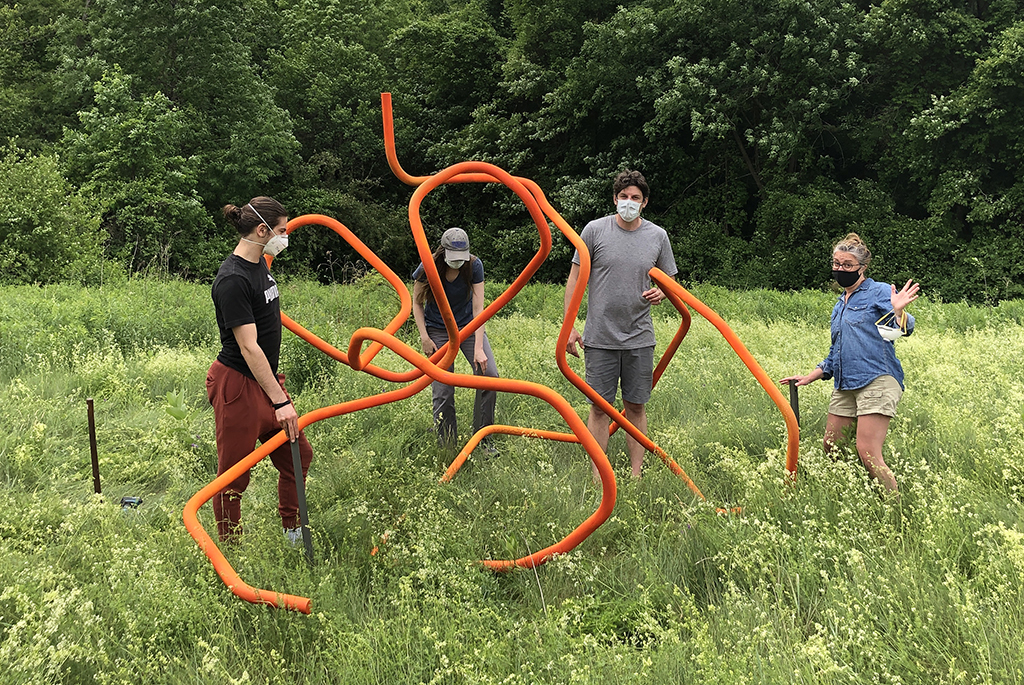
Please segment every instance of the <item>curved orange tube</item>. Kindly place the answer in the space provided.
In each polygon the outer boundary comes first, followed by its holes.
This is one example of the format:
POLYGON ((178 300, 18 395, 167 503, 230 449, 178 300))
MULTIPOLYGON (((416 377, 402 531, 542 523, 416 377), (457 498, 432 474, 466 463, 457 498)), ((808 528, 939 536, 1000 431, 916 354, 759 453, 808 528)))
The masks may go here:
MULTIPOLYGON (((579 252, 581 258, 580 273, 556 346, 556 359, 560 370, 575 386, 613 418, 610 433, 621 426, 649 450, 658 455, 672 471, 684 481, 694 494, 704 500, 704 496, 679 465, 627 420, 625 416, 601 398, 568 366, 565 354, 565 346, 575 321, 589 277, 590 263, 589 253, 577 234, 549 204, 539 186, 528 179, 516 177, 531 190, 550 222, 554 223, 579 252)), ((784 401, 780 405, 781 394, 725 322, 709 308, 701 303, 695 309, 716 326, 782 411, 788 432, 787 469, 791 475, 795 474, 799 435, 791 409, 784 401)), ((401 167, 394 142, 394 129, 390 93, 381 93, 384 128, 385 150, 389 165, 396 177, 408 185, 417 186, 429 181, 430 176, 412 176, 401 167)), ((689 328, 691 321, 689 312, 680 297, 669 288, 663 287, 663 291, 682 316, 680 327, 667 348, 655 370, 654 383, 660 378, 689 328)), ((489 427, 484 429, 466 445, 446 472, 444 480, 450 480, 482 437, 500 429, 489 427)), ((467 174, 453 176, 448 182, 493 182, 497 180, 484 174, 467 174)), ((683 289, 694 302, 700 302, 683 289)), ((664 273, 660 276, 674 284, 664 273)))
POLYGON ((768 394, 783 415, 788 435, 786 468, 792 478, 796 474, 799 445, 799 427, 794 412, 786 399, 778 388, 723 319, 715 312, 658 268, 650 270, 651 277, 664 292, 670 292, 688 304, 715 326, 768 394))
MULTIPOLYGON (((615 419, 610 431, 620 427, 661 458, 701 500, 704 496, 683 470, 662 450, 587 385, 567 364, 566 348, 590 275, 590 254, 578 235, 548 202, 539 186, 529 179, 513 176, 493 165, 481 162, 461 162, 430 176, 412 177, 400 167, 395 149, 390 94, 382 93, 386 157, 397 178, 416 187, 409 205, 409 222, 419 255, 451 342, 461 343, 508 303, 526 284, 548 256, 552 243, 548 220, 553 223, 581 254, 580 274, 556 343, 556 358, 560 371, 582 392, 615 419), (538 229, 541 246, 516 280, 462 330, 458 329, 433 259, 418 212, 423 199, 442 183, 501 183, 514 192, 522 201, 538 229)), ((602 499, 597 509, 560 541, 517 560, 482 560, 481 564, 496 570, 542 565, 551 555, 568 552, 583 541, 609 517, 616 500, 616 481, 608 459, 571 405, 554 390, 533 382, 447 372, 458 352, 459 344, 445 344, 428 359, 394 336, 411 312, 411 299, 403 280, 341 223, 323 215, 305 215, 289 221, 288 232, 305 225, 318 224, 335 231, 388 280, 400 299, 400 311, 383 330, 362 327, 352 334, 346 354, 282 313, 283 325, 320 350, 354 369, 407 386, 315 410, 299 417, 300 428, 325 419, 409 398, 437 381, 450 385, 531 395, 549 403, 567 423, 572 433, 499 425, 485 427, 472 436, 440 480, 447 483, 482 439, 494 432, 581 444, 596 467, 602 483, 602 499), (387 370, 370 363, 385 346, 413 367, 403 373, 387 370), (364 343, 368 343, 365 353, 359 354, 364 343)), ((204 487, 189 500, 182 512, 185 526, 233 593, 248 601, 311 613, 310 599, 251 587, 241 579, 198 521, 198 509, 235 479, 286 441, 282 431, 204 487)), ((789 434, 787 469, 795 474, 799 435, 794 416, 785 399, 728 326, 715 313, 656 268, 650 275, 681 314, 682 323, 655 370, 654 383, 661 377, 691 324, 687 303, 716 326, 783 412, 789 434)))
MULTIPOLYGON (((539 186, 529 179, 515 177, 519 181, 527 186, 546 216, 578 250, 581 256, 580 274, 571 299, 570 310, 567 314, 556 344, 556 358, 559 369, 576 387, 610 416, 615 417, 615 424, 609 430, 614 431, 619 424, 633 437, 663 460, 673 473, 680 477, 695 495, 704 500, 703 495, 681 467, 610 404, 598 395, 568 365, 565 355, 565 347, 579 310, 589 277, 590 267, 589 251, 578 235, 549 203, 539 186)), ((411 177, 400 165, 394 143, 394 130, 390 93, 381 93, 386 157, 395 176, 406 184, 420 187, 435 177, 429 176, 411 177)), ((684 308, 680 309, 683 320, 680 328, 659 364, 656 379, 660 377, 690 325, 689 313, 684 308)), ((498 180, 491 175, 465 173, 449 177, 451 182, 494 182, 498 180)), ((464 461, 464 456, 457 466, 453 461, 450 478, 464 461)))
POLYGON ((565 399, 556 392, 545 386, 527 381, 454 373, 439 369, 423 356, 401 341, 376 329, 362 328, 353 333, 350 350, 358 350, 365 341, 374 340, 386 343, 388 347, 434 379, 446 384, 478 389, 485 389, 531 395, 547 402, 559 413, 578 437, 598 469, 602 484, 602 498, 598 509, 559 542, 517 560, 482 560, 482 564, 495 569, 503 569, 519 566, 530 568, 546 561, 551 555, 570 551, 587 537, 608 518, 614 506, 616 495, 616 481, 609 462, 584 423, 565 399))
MULTIPOLYGON (((461 342, 521 290, 543 262, 551 248, 551 238, 547 223, 534 197, 522 183, 497 167, 479 162, 465 162, 444 170, 417 189, 410 203, 410 222, 419 253, 451 340, 461 342), (420 203, 430 190, 450 179, 475 175, 503 183, 519 195, 537 225, 541 240, 541 248, 514 283, 466 327, 459 331, 444 293, 418 213, 420 203)), ((362 327, 353 334, 346 355, 289 319, 291 330, 326 353, 357 370, 374 370, 377 376, 391 380, 416 379, 408 386, 372 397, 362 398, 309 412, 298 419, 300 428, 323 419, 407 398, 421 391, 434 380, 464 387, 483 388, 534 395, 548 402, 563 416, 594 462, 602 481, 602 500, 596 511, 559 542, 517 560, 485 560, 483 564, 496 569, 537 566, 553 554, 570 551, 605 521, 614 507, 616 492, 615 478, 606 457, 571 406, 554 391, 535 383, 446 372, 458 351, 458 345, 447 345, 440 360, 426 358, 392 335, 408 315, 408 291, 400 280, 366 248, 341 224, 327 217, 315 215, 298 218, 289 223, 289 230, 311 223, 325 224, 355 246, 395 287, 402 302, 403 311, 384 331, 362 327), (415 367, 411 372, 397 374, 373 367, 369 362, 385 345, 415 367), (358 354, 364 342, 371 342, 365 354, 358 354)), ((246 600, 310 613, 310 599, 255 588, 244 583, 199 523, 198 508, 240 475, 285 441, 283 431, 215 479, 189 500, 183 512, 186 528, 210 559, 219 575, 235 594, 246 600)))
MULTIPOLYGON (((358 254, 385 278, 394 289, 400 300, 400 310, 384 330, 393 334, 401 327, 408 318, 412 309, 411 298, 405 283, 397 274, 342 223, 330 217, 317 214, 311 214, 298 217, 289 221, 287 230, 289 234, 297 228, 309 225, 323 225, 334 231, 356 250, 358 254)), ((288 329, 320 350, 338 361, 349 364, 347 355, 309 331, 282 312, 282 322, 288 329)), ((383 346, 375 344, 367 350, 367 358, 362 362, 368 372, 382 379, 397 382, 409 380, 401 375, 369 364, 383 346)), ((266 256, 268 266, 272 265, 272 256, 266 256)))
MULTIPOLYGON (((199 522, 197 514, 199 507, 206 502, 285 441, 285 435, 283 430, 273 438, 204 487, 186 503, 183 513, 183 518, 186 528, 212 563, 215 570, 231 591, 240 598, 253 603, 269 605, 293 610, 308 614, 311 612, 311 601, 307 598, 255 588, 247 584, 241 579, 199 522)), ((304 417, 300 417, 300 428, 304 425, 302 421, 304 417)))

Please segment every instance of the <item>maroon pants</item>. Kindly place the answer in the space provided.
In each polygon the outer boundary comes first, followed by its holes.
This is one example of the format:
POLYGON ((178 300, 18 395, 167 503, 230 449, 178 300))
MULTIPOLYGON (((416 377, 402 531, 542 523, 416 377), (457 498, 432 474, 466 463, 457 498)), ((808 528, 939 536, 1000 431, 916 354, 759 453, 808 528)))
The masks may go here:
MULTIPOLYGON (((214 360, 209 370, 206 381, 208 397, 214 410, 218 459, 218 475, 222 474, 253 451, 257 441, 264 443, 282 430, 269 398, 257 381, 214 360)), ((279 473, 278 488, 279 512, 284 528, 297 528, 298 504, 290 442, 286 442, 268 455, 279 473)), ((248 470, 213 497, 213 507, 220 539, 225 540, 240 532, 240 500, 250 481, 248 470)), ((312 448, 301 430, 298 439, 304 481, 312 458, 312 448)), ((278 374, 278 381, 284 390, 284 374, 278 374)))

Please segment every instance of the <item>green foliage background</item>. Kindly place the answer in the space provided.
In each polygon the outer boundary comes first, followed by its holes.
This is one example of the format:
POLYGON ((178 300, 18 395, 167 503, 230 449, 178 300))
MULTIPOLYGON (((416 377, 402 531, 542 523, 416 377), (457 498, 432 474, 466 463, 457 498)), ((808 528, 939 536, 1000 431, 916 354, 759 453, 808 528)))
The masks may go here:
MULTIPOLYGON (((535 570, 496 575, 480 569, 475 559, 519 557, 561 538, 596 508, 599 497, 580 447, 526 439, 505 439, 498 459, 472 457, 450 485, 437 483, 452 455, 439 452, 430 433, 430 395, 320 422, 306 429, 316 453, 307 488, 318 562, 314 569, 283 538, 276 512, 276 472, 268 462, 257 465, 242 508, 247 534, 224 552, 247 583, 312 597, 311 617, 250 605, 232 596, 181 524, 182 506, 215 475, 214 421, 203 392, 206 368, 219 350, 207 285, 138 277, 85 289, 75 285, 0 287, 0 523, 0 655, 4 683, 723 683, 1024 683, 1024 533, 1024 388, 1024 302, 1008 300, 995 307, 918 300, 916 333, 897 343, 908 385, 885 449, 902 488, 901 503, 885 503, 851 451, 832 462, 819 447, 830 387, 818 382, 801 390, 803 430, 797 483, 783 482, 785 432, 777 410, 710 324, 698 317, 649 404, 651 437, 682 465, 710 500, 702 504, 652 456, 641 481, 630 481, 622 436, 613 436, 609 453, 618 478, 618 501, 610 519, 575 550, 535 570), (85 398, 95 398, 103 497, 92 495, 85 398), (119 510, 123 494, 144 498, 138 510, 119 510), (719 516, 718 505, 742 505, 741 514, 719 516)), ((806 370, 825 356, 830 293, 741 291, 702 285, 693 292, 723 316, 773 379, 806 370)), ((587 405, 560 375, 552 358, 564 290, 558 285, 531 285, 487 329, 503 376, 536 380, 558 390, 583 414, 587 405)), ((283 307, 296 320, 344 348, 353 329, 387 323, 397 303, 378 276, 367 275, 346 286, 281 278, 283 307)), ((390 385, 335 363, 286 333, 282 360, 300 412, 380 392, 390 385)), ((497 408, 502 422, 563 430, 555 411, 533 398, 502 394, 497 408)), ((674 334, 678 315, 664 305, 656 309, 655 328, 662 345, 674 334)), ((463 389, 456 396, 465 434, 473 395, 463 389)), ((382 353, 379 363, 404 369, 394 355, 382 353)), ((208 505, 200 517, 212 529, 208 505)))
MULTIPOLYGON (((917 277, 932 296, 989 304, 1024 295, 1024 174, 1022 100, 1024 96, 1024 15, 1018 0, 855 0, 642 0, 624 5, 594 0, 385 0, 376 3, 330 0, 144 3, 115 0, 26 0, 0 9, 0 129, 7 173, 30 178, 40 158, 57 162, 36 187, 0 184, 0 207, 19 206, 32 197, 33 212, 0 214, 3 283, 96 281, 91 269, 38 266, 48 249, 111 261, 123 272, 153 271, 208 281, 234 237, 217 210, 262 193, 280 198, 294 215, 320 212, 345 222, 402 274, 416 266, 404 211, 411 191, 393 177, 384 161, 379 93, 394 92, 398 154, 408 171, 425 175, 467 158, 489 161, 536 181, 576 229, 610 210, 610 178, 624 166, 643 169, 654 191, 646 215, 669 230, 684 280, 744 288, 797 289, 824 285, 826 248, 851 229, 862 234, 879 257, 874 275, 887 282, 917 277), (76 221, 47 227, 47 218, 69 210, 62 198, 84 198, 76 221), (81 245, 77 225, 98 224, 97 240, 81 245)), ((467 227, 493 278, 511 281, 531 255, 535 239, 520 202, 501 188, 447 187, 430 196, 422 211, 432 239, 451 224, 467 227)), ((361 268, 355 253, 328 235, 295 243, 281 269, 326 283, 343 281, 361 268)), ((540 278, 560 283, 568 272, 569 246, 560 239, 540 278)))

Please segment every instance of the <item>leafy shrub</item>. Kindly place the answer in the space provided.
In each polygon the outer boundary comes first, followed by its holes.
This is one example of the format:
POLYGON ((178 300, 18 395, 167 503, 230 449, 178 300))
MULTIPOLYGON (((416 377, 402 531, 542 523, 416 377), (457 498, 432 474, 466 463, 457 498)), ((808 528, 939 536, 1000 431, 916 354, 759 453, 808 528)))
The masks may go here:
POLYGON ((70 280, 83 283, 97 282, 102 267, 100 246, 103 236, 99 229, 99 221, 91 206, 63 176, 56 157, 26 153, 9 147, 0 162, 0 282, 9 284, 26 283, 52 283, 70 280))
POLYGON ((198 138, 196 128, 199 118, 175 106, 160 92, 141 99, 132 95, 132 79, 115 68, 95 85, 95 107, 79 113, 80 128, 66 130, 63 143, 66 172, 99 204, 104 228, 120 263, 133 272, 149 267, 162 274, 197 275, 215 271, 218 255, 227 251, 225 241, 214 236, 214 224, 196 189, 201 165, 193 150, 198 138))

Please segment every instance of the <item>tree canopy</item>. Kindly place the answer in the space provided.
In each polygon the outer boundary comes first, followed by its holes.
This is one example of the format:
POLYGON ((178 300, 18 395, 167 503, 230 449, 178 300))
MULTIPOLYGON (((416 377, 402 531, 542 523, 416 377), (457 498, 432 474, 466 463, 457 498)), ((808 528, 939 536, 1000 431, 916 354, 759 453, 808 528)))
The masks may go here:
MULTIPOLYGON (((1024 295, 1024 114, 1024 15, 1017 0, 747 0, 644 0, 626 5, 598 0, 383 0, 369 5, 348 0, 139 3, 104 0, 29 0, 0 8, 0 134, 9 148, 4 163, 12 179, 35 178, 46 167, 43 189, 9 179, 0 235, 21 256, 7 257, 0 278, 11 283, 69 278, 67 268, 39 269, 56 242, 77 251, 80 224, 47 224, 68 197, 99 229, 104 254, 128 270, 153 269, 200 279, 209 279, 234 238, 217 209, 262 193, 280 198, 294 215, 315 212, 334 215, 403 274, 417 263, 404 212, 411 190, 392 176, 384 159, 379 93, 393 92, 399 157, 412 174, 428 174, 462 160, 486 160, 539 183, 557 209, 576 227, 611 211, 611 178, 622 168, 639 168, 653 189, 645 215, 669 231, 683 279, 737 287, 802 288, 826 284, 828 250, 847 231, 859 232, 877 256, 872 275, 885 281, 914 277, 943 298, 990 302, 1024 295), (35 224, 13 209, 29 199, 58 205, 35 208, 35 224)), ((536 249, 535 231, 519 201, 504 188, 443 186, 424 205, 424 221, 433 240, 451 224, 466 228, 492 279, 512 279, 536 249)), ((357 257, 333 234, 310 231, 295 241, 281 267, 330 282, 352 272, 357 257)), ((559 238, 540 278, 561 281, 568 271, 570 246, 559 238)))

